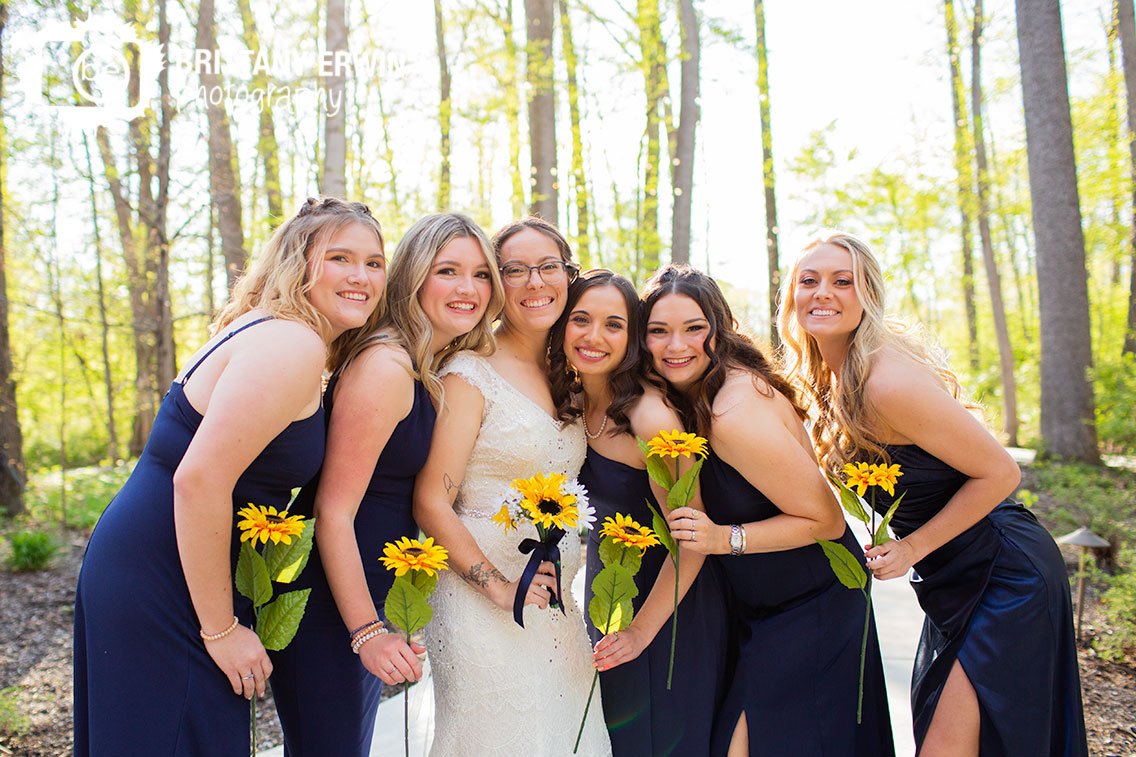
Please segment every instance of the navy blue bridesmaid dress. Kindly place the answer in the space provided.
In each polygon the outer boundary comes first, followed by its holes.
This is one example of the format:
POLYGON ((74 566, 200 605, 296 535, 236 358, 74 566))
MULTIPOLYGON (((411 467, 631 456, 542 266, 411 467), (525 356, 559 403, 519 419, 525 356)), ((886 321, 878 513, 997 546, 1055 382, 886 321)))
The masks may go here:
MULTIPOLYGON (((717 565, 708 560, 680 604, 672 689, 666 690, 672 629, 669 619, 639 658, 599 674, 603 709, 615 757, 637 757, 643 755, 673 755, 685 757, 706 757, 710 752, 712 723, 725 694, 728 641, 724 590, 717 565)), ((585 615, 593 645, 603 637, 586 613, 592 597, 591 580, 603 567, 598 552, 602 520, 620 513, 649 526, 652 517, 647 500, 657 507, 647 472, 607 458, 590 448, 579 477, 596 512, 597 523, 588 536, 585 615)), ((651 591, 668 554, 662 546, 647 548, 635 581, 640 593, 632 601, 637 613, 651 591)))
MULTIPOLYGON (((980 745, 982 755, 1085 756, 1087 751, 1068 579, 1064 561, 1050 535, 1027 509, 1009 500, 997 506, 990 514, 915 565, 912 584, 926 617, 915 662, 912 686, 913 720, 917 747, 922 745, 946 680, 956 660, 961 664, 977 694, 981 710, 980 745)), ((904 475, 898 480, 896 495, 907 492, 890 524, 901 539, 935 516, 969 478, 915 445, 884 445, 893 463, 899 464, 904 475)), ((876 509, 884 513, 894 499, 881 490, 876 497, 876 509)))
MULTIPOLYGON (((225 340, 267 318, 245 324, 217 343, 186 374, 182 382, 174 382, 159 408, 151 434, 132 474, 105 511, 91 536, 79 578, 75 609, 74 666, 74 719, 75 755, 117 757, 168 755, 229 757, 249 753, 249 702, 233 692, 229 681, 206 652, 181 565, 175 533, 173 475, 203 419, 186 398, 183 388, 199 365, 225 340)), ((325 437, 322 408, 309 417, 292 423, 274 438, 239 478, 233 492, 232 566, 234 570, 240 541, 235 525, 235 511, 249 503, 283 508, 289 503, 292 489, 312 477, 322 461, 325 437)), ((234 612, 246 626, 252 623, 251 605, 234 591, 234 612)))
MULTIPOLYGON (((316 547, 297 584, 312 588, 305 615, 291 644, 280 652, 270 652, 274 667, 270 682, 284 734, 284 751, 289 757, 368 756, 383 682, 368 671, 350 648, 350 638, 332 594, 316 547)), ((379 458, 355 518, 354 529, 369 591, 380 615, 395 574, 378 562, 385 544, 404 536, 417 538, 419 531, 411 513, 415 477, 425 463, 437 413, 423 384, 415 381, 412 411, 397 424, 379 458)), ((310 516, 319 482, 318 475, 299 495, 293 509, 310 516)), ((325 405, 330 419, 336 380, 334 376, 325 393, 325 405)))
MULTIPOLYGON (((791 550, 710 558, 721 564, 730 591, 738 636, 738 660, 729 690, 715 726, 713 755, 725 755, 740 714, 746 713, 750 755, 858 755, 880 757, 895 755, 882 664, 874 619, 870 624, 864 678, 862 723, 857 724, 857 696, 865 607, 863 594, 838 583, 820 546, 811 545, 791 550)), ((748 523, 777 516, 781 511, 737 471, 711 452, 701 472, 701 490, 708 514, 717 524, 748 523)), ((863 561, 863 551, 848 528, 839 541, 863 561)))

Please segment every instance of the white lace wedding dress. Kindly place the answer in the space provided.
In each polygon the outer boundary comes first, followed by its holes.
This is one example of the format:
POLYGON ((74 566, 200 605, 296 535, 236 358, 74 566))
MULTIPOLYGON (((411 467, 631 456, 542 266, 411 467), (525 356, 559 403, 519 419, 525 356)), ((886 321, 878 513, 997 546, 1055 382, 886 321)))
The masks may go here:
MULTIPOLYGON (((442 572, 432 602, 436 611, 427 631, 436 702, 432 757, 519 755, 559 757, 570 756, 593 677, 590 645, 579 606, 570 594, 571 582, 582 565, 580 543, 573 531, 561 539, 562 576, 566 615, 553 608, 524 607, 525 629, 515 623, 511 612, 498 608, 451 571, 442 572)), ((491 563, 512 581, 519 577, 529 557, 516 549, 522 538, 536 538, 535 528, 527 522, 509 535, 489 518, 497 512, 512 480, 548 472, 561 472, 574 479, 583 463, 587 443, 577 423, 562 428, 551 416, 504 380, 485 359, 471 353, 458 353, 442 373, 456 373, 479 391, 485 400, 482 424, 454 508, 491 563)), ((612 754, 597 685, 578 754, 599 757, 612 754)))

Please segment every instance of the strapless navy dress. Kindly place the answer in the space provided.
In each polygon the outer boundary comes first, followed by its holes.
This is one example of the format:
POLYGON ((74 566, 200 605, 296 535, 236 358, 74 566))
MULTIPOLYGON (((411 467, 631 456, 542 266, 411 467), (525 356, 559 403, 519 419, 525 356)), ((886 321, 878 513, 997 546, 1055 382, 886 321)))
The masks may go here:
MULTIPOLYGON (((883 670, 874 618, 870 622, 864 678, 862 723, 856 724, 861 642, 866 608, 862 593, 839 584, 819 544, 790 550, 711 558, 721 565, 732 596, 733 614, 739 636, 738 660, 730 688, 715 727, 713 755, 725 755, 740 715, 746 713, 750 755, 856 755, 882 757, 895 754, 883 670)), ((701 492, 709 515, 717 524, 748 523, 777 516, 781 511, 738 472, 711 452, 701 472, 701 492)), ((839 541, 863 562, 863 551, 848 528, 839 541)))
MULTIPOLYGON (((348 630, 339 613, 325 575, 317 546, 297 583, 312 590, 305 615, 291 644, 280 652, 271 652, 274 670, 270 680, 284 735, 284 752, 291 757, 368 756, 383 682, 364 668, 358 656, 351 651, 348 630)), ((356 515, 354 528, 368 588, 379 614, 395 575, 379 562, 385 544, 404 536, 417 538, 419 531, 411 513, 415 478, 427 458, 436 412, 424 385, 415 381, 412 411, 397 424, 379 458, 356 515)), ((292 509, 310 516, 319 482, 318 476, 304 487, 292 509)), ((331 380, 324 395, 328 419, 331 415, 336 378, 331 380)))
MULTIPOLYGON (((990 514, 915 565, 911 582, 926 617, 914 666, 912 704, 916 745, 921 746, 951 668, 958 660, 977 693, 981 712, 980 742, 982 755, 1077 756, 1087 752, 1068 578, 1063 559, 1051 536, 1024 507, 1009 501, 998 505, 990 514)), ((969 478, 915 445, 894 445, 884 447, 902 471, 895 493, 907 492, 890 525, 902 539, 938 513, 969 478)), ((876 495, 876 509, 884 513, 894 499, 882 491, 876 495)))
MULTIPOLYGON (((714 719, 725 695, 726 656, 729 649, 725 595, 718 566, 708 559, 680 604, 672 690, 666 690, 672 628, 669 620, 638 658, 600 674, 604 716, 608 727, 614 757, 638 757, 643 755, 708 756, 714 719)), ((605 517, 614 517, 617 512, 650 526, 652 516, 646 500, 657 507, 646 470, 639 470, 598 454, 589 447, 579 480, 588 490, 590 502, 596 508, 597 526, 588 533, 585 611, 588 630, 594 644, 603 638, 587 616, 586 607, 592 598, 591 580, 603 567, 599 554, 600 528, 605 517)), ((637 613, 650 592, 669 553, 661 545, 647 549, 635 580, 639 593, 632 603, 637 613)))
MULTIPOLYGON (((129 479, 106 509, 90 539, 79 578, 75 610, 74 667, 74 720, 75 754, 114 757, 169 755, 230 757, 249 753, 249 702, 233 692, 229 681, 206 652, 181 565, 175 533, 173 476, 203 419, 186 398, 183 388, 202 361, 231 336, 266 319, 258 320, 233 331, 205 354, 167 394, 160 407, 150 437, 129 479)), ((322 461, 325 437, 322 408, 313 415, 293 423, 272 440, 239 478, 233 492, 232 566, 234 570, 240 541, 235 525, 235 511, 248 503, 285 508, 294 489, 312 476, 322 461)), ((251 605, 234 590, 234 612, 246 626, 252 624, 251 605)))

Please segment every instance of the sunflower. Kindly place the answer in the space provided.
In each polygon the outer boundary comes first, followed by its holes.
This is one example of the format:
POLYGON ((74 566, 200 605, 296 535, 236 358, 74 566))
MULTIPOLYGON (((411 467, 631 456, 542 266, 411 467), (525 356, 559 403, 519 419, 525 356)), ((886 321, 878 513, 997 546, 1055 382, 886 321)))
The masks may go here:
POLYGON ((876 485, 876 481, 873 474, 875 466, 869 466, 869 464, 864 462, 857 463, 845 463, 843 470, 844 474, 847 476, 846 485, 849 489, 855 489, 857 494, 862 497, 870 486, 876 485))
POLYGON ((557 473, 552 473, 547 475, 539 474, 528 479, 518 479, 513 481, 512 486, 521 496, 520 506, 537 526, 545 528, 553 526, 565 530, 576 527, 579 514, 576 504, 577 496, 563 491, 567 476, 557 473))
POLYGON ((497 514, 491 517, 492 521, 500 524, 506 533, 516 530, 517 524, 510 511, 508 505, 503 505, 497 514))
POLYGON ((615 518, 607 517, 604 521, 601 531, 602 536, 610 536, 618 543, 627 547, 637 547, 643 552, 648 547, 660 544, 657 535, 650 528, 639 524, 630 517, 616 512, 615 518))
POLYGON ((393 543, 388 542, 384 549, 384 556, 379 558, 386 568, 395 571, 396 578, 402 576, 410 570, 421 570, 433 577, 437 572, 448 569, 448 551, 440 545, 435 545, 433 538, 429 537, 422 541, 406 537, 402 537, 393 543))
POLYGON ((900 464, 880 464, 872 466, 871 484, 879 486, 890 495, 894 496, 894 488, 898 477, 904 475, 900 470, 900 464))
POLYGON ((662 458, 668 456, 675 458, 681 455, 689 458, 693 454, 698 455, 704 458, 707 456, 707 440, 692 433, 685 433, 676 429, 669 432, 662 431, 646 443, 649 449, 648 455, 662 458))
POLYGON ((254 547, 258 539, 263 543, 267 543, 270 539, 274 544, 282 542, 286 545, 291 545, 292 537, 301 535, 304 528, 303 515, 289 515, 287 509, 279 511, 273 506, 258 506, 248 502, 247 506, 238 510, 237 515, 242 518, 237 524, 242 533, 240 541, 250 541, 254 547))

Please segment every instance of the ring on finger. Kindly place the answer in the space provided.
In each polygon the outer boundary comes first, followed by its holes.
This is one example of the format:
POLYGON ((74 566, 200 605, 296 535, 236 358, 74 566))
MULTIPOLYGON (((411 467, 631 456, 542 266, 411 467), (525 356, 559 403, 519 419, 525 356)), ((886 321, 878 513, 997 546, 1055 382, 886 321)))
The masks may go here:
POLYGON ((255 680, 255 676, 251 673, 247 675, 242 676, 242 679, 247 680, 255 680))

